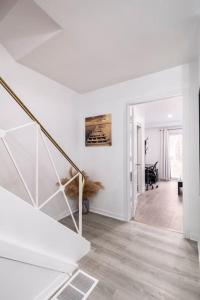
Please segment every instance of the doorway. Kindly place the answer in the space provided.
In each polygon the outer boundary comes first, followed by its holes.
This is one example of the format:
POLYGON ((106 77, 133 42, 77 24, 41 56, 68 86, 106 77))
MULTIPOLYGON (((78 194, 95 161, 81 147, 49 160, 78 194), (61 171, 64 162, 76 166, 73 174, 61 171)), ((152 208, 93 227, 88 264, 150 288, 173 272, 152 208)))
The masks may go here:
POLYGON ((128 135, 129 157, 129 181, 128 185, 129 205, 129 218, 146 224, 182 232, 183 224, 183 198, 182 191, 183 187, 182 170, 183 161, 182 154, 182 141, 183 137, 182 120, 182 97, 179 96, 171 98, 139 104, 129 105, 129 130, 128 135))

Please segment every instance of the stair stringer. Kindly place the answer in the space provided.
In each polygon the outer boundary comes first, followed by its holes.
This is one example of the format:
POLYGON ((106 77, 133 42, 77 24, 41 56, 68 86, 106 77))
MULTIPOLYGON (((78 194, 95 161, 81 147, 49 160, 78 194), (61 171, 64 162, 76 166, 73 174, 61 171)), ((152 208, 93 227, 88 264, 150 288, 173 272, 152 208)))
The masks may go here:
POLYGON ((90 251, 90 243, 85 239, 76 233, 64 226, 41 211, 33 207, 12 193, 0 187, 0 242, 2 247, 0 247, 0 256, 43 267, 67 273, 71 273, 77 266, 78 261, 90 251))

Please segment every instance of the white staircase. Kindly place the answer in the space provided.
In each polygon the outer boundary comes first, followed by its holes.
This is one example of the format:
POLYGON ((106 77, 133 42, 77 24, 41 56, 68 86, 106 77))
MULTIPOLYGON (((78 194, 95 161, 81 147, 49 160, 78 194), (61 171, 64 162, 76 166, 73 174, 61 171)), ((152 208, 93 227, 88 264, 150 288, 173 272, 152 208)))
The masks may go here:
MULTIPOLYGON (((8 190, 9 188, 3 188, 0 180, 0 300, 38 300, 59 299, 68 300, 69 296, 66 296, 70 289, 79 290, 79 299, 86 299, 96 284, 96 280, 86 274, 82 284, 80 280, 80 290, 70 282, 78 268, 78 261, 90 251, 90 244, 86 239, 82 237, 82 194, 84 183, 84 178, 83 174, 36 118, 32 114, 19 98, 15 94, 4 81, 0 77, 0 83, 33 121, 26 124, 21 124, 17 127, 5 130, 0 128, 0 142, 5 152, 3 158, 7 158, 15 170, 26 194, 26 199, 8 190), (25 128, 32 128, 33 130, 35 145, 29 145, 30 149, 29 157, 35 157, 34 164, 34 182, 31 187, 24 172, 24 156, 22 155, 13 148, 14 143, 10 135, 25 128), (76 175, 63 185, 62 185, 58 171, 51 151, 49 147, 50 144, 62 155, 69 165, 77 171, 76 175), (49 205, 55 208, 57 201, 62 198, 64 205, 62 207, 72 219, 76 232, 66 227, 42 211, 48 210, 49 205), (48 157, 48 161, 55 176, 53 183, 53 189, 47 193, 48 197, 41 197, 43 176, 41 177, 43 166, 41 167, 39 162, 43 161, 44 157, 48 157), (69 200, 65 193, 65 187, 73 180, 78 180, 79 191, 78 208, 78 223, 75 219, 71 205, 69 200), (88 291, 84 290, 82 292, 81 287, 87 278, 90 278, 91 286, 88 285, 88 291), (40 146, 43 147, 43 157, 41 158, 40 146), (65 287, 68 288, 65 292, 65 287)), ((20 149, 25 150, 24 145, 18 140, 16 145, 18 150, 20 149)), ((70 300, 77 299, 75 294, 70 300)), ((24 142, 24 137, 22 132, 21 137, 24 142)), ((5 165, 3 172, 7 172, 5 165)), ((81 276, 86 273, 82 272, 81 276)))
POLYGON ((62 273, 39 267, 0 257, 0 299, 5 300, 49 300, 54 293, 71 277, 67 274, 62 273))
POLYGON ((82 237, 53 219, 41 211, 32 207, 32 206, 11 193, 0 187, 0 256, 9 258, 15 260, 24 262, 67 273, 72 273, 77 267, 77 262, 82 257, 87 254, 90 248, 90 243, 82 237))
POLYGON ((8 300, 35 299, 42 293, 44 299, 46 292, 47 298, 52 288, 55 292, 58 287, 65 282, 78 267, 77 263, 83 256, 87 254, 90 249, 90 243, 82 237, 71 230, 62 225, 39 210, 34 208, 30 205, 13 194, 0 187, 0 280, 0 285, 5 287, 0 289, 0 299, 8 300), (16 285, 15 298, 10 298, 14 291, 16 285))

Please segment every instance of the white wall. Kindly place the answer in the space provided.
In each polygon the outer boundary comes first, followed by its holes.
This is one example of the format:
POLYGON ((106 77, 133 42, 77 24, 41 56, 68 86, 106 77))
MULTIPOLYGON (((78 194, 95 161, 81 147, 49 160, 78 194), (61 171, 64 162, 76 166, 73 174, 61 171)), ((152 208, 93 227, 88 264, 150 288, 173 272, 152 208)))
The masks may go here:
MULTIPOLYGON (((43 123, 46 128, 66 151, 72 159, 77 163, 79 162, 79 139, 77 134, 78 128, 78 111, 77 113, 78 94, 38 73, 31 70, 15 62, 4 48, 0 45, 0 68, 2 77, 31 110, 39 120, 43 123)), ((28 119, 18 106, 14 102, 12 98, 1 88, 0 92, 1 96, 0 127, 5 129, 25 123, 28 119)), ((5 159, 5 155, 1 155, 2 159, 1 162, 5 168, 1 167, 0 184, 3 182, 3 186, 10 189, 18 190, 18 195, 22 195, 22 188, 19 188, 19 183, 15 174, 12 168, 5 159)), ((41 178, 40 183, 42 183, 39 190, 45 192, 47 196, 50 191, 57 189, 56 188, 57 179, 51 175, 52 171, 49 168, 49 163, 42 159, 41 163, 42 171, 40 174, 41 178)), ((30 174, 34 175, 33 164, 30 163, 30 158, 25 150, 19 149, 21 152, 21 163, 27 164, 24 168, 24 173, 33 189, 34 179, 30 178, 30 174)), ((48 213, 57 218, 62 217, 65 207, 60 200, 59 204, 48 210, 48 213)), ((60 176, 65 176, 67 171, 67 167, 61 158, 57 161, 60 176)), ((23 141, 30 141, 30 132, 26 131, 22 131, 23 141)), ((16 151, 17 142, 14 146, 16 151)))
MULTIPOLYGON (((187 212, 184 219, 185 230, 191 238, 198 239, 200 231, 199 219, 199 199, 198 154, 198 147, 197 90, 196 79, 191 77, 190 73, 191 69, 190 65, 184 65, 146 76, 85 94, 82 98, 80 107, 81 115, 81 135, 82 139, 81 144, 81 165, 86 170, 95 178, 102 181, 105 186, 105 190, 99 194, 97 198, 91 202, 91 210, 123 219, 127 219, 127 208, 128 202, 126 196, 127 181, 126 172, 126 156, 127 152, 126 145, 126 112, 128 103, 138 103, 160 99, 177 95, 184 95, 184 101, 185 135, 185 143, 186 151, 185 155, 184 204, 187 212), (84 117, 94 115, 103 114, 106 113, 112 113, 113 144, 112 147, 88 148, 84 146, 84 117), (190 94, 186 94, 189 89, 190 94)), ((192 64, 197 66, 197 61, 192 64)))
MULTIPOLYGON (((184 227, 188 236, 196 239, 200 236, 199 213, 199 181, 198 158, 198 140, 197 91, 198 85, 197 74, 198 76, 197 61, 190 66, 186 65, 156 73, 101 89, 85 94, 80 97, 75 93, 59 84, 14 62, 8 55, 5 50, 1 46, 0 51, 1 60, 0 62, 1 74, 36 115, 44 124, 77 163, 79 160, 79 149, 81 149, 80 154, 80 161, 82 168, 86 170, 92 178, 103 181, 105 188, 91 203, 91 210, 122 219, 127 219, 128 203, 126 196, 127 190, 126 156, 127 152, 126 145, 126 135, 127 123, 126 118, 127 108, 127 104, 156 100, 181 94, 184 94, 184 111, 185 123, 184 127, 186 131, 185 138, 185 162, 185 172, 184 203, 187 213, 184 220, 184 227), (113 143, 111 147, 85 147, 84 138, 84 118, 90 116, 96 115, 110 113, 112 114, 113 143)), ((3 115, 8 117, 8 112, 6 106, 3 115)), ((15 114, 11 121, 15 122, 15 114)))
POLYGON ((105 186, 105 190, 100 193, 91 203, 91 209, 97 212, 109 215, 122 219, 127 219, 127 207, 128 203, 126 197, 126 187, 127 183, 126 172, 126 130, 127 126, 126 115, 128 103, 136 103, 155 100, 176 95, 182 93, 183 86, 182 75, 184 66, 178 67, 153 74, 98 90, 83 95, 80 104, 80 117, 81 126, 80 130, 81 140, 81 166, 93 177, 102 181, 105 186), (84 142, 84 118, 90 116, 96 115, 110 113, 112 114, 113 143, 111 147, 85 147, 84 142))

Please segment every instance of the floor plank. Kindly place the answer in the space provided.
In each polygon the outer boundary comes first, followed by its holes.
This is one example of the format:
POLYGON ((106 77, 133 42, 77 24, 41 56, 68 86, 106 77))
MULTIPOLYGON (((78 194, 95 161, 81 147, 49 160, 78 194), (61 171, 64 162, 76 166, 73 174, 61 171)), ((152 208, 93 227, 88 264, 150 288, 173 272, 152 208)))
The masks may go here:
MULTIPOLYGON (((138 223, 133 221, 129 223, 123 222, 92 213, 83 216, 83 234, 87 239, 91 241, 92 249, 90 253, 80 261, 80 267, 87 272, 99 279, 99 283, 89 298, 91 300, 144 300, 200 300, 200 276, 198 262, 197 247, 196 243, 184 239, 181 233, 169 231, 138 223)), ((65 225, 72 228, 72 223, 69 217, 60 221, 65 225)))
POLYGON ((156 189, 147 191, 138 196, 138 201, 136 211, 135 219, 136 221, 150 225, 171 229, 176 230, 182 232, 183 217, 183 213, 182 196, 178 196, 177 185, 177 181, 170 181, 166 182, 159 182, 159 187, 156 189))

